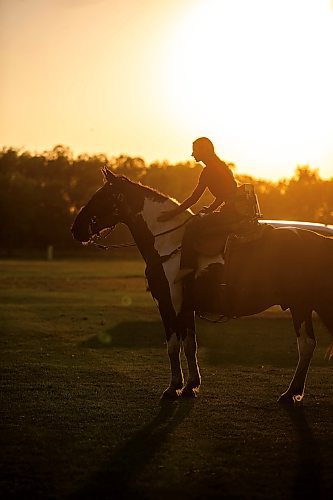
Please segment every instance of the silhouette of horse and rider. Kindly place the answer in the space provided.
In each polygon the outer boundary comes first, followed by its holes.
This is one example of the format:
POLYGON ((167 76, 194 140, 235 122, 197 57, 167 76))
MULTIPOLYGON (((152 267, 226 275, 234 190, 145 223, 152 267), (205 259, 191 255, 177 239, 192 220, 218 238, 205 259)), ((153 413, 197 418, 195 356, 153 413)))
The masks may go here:
POLYGON ((239 317, 259 313, 274 305, 290 310, 297 339, 299 361, 289 387, 280 397, 281 402, 289 404, 302 400, 308 368, 316 345, 311 312, 316 312, 332 335, 333 333, 333 313, 331 304, 333 293, 333 240, 310 231, 293 228, 276 228, 259 224, 260 211, 253 186, 248 184, 238 186, 231 170, 216 154, 212 142, 203 136, 193 142, 193 157, 204 165, 197 185, 192 194, 180 204, 157 191, 104 168, 105 183, 78 213, 72 227, 72 236, 83 243, 95 243, 103 229, 112 229, 119 223, 126 223, 146 264, 146 275, 150 291, 157 303, 166 334, 171 373, 170 385, 163 393, 164 397, 193 396, 198 391, 201 381, 197 358, 195 314, 212 313, 230 317, 239 317), (212 204, 195 217, 187 210, 200 199, 207 187, 215 198, 212 204), (185 385, 180 359, 180 348, 183 347, 188 366, 188 378, 185 385))

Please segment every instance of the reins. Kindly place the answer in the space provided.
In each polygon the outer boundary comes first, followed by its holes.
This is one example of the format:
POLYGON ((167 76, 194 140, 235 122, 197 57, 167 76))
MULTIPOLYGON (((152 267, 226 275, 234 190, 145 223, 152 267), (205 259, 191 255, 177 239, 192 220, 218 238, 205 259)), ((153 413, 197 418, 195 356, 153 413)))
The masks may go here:
POLYGON ((183 222, 177 226, 168 230, 161 232, 155 235, 154 234, 154 238, 165 235, 174 231, 185 225, 193 216, 192 214, 189 218, 188 218, 183 222))
MULTIPOLYGON (((95 241, 91 241, 88 243, 100 248, 106 250, 121 248, 133 247, 137 244, 134 242, 105 245, 98 243, 95 241)), ((177 226, 172 228, 153 235, 154 240, 156 238, 173 232, 180 228, 189 222, 193 215, 187 218, 187 219, 177 226)), ((175 254, 180 250, 181 246, 179 246, 167 256, 163 257, 170 257, 175 254)), ((106 235, 102 237, 99 235, 96 236, 100 239, 105 239, 112 232, 113 228, 111 228, 106 235)))

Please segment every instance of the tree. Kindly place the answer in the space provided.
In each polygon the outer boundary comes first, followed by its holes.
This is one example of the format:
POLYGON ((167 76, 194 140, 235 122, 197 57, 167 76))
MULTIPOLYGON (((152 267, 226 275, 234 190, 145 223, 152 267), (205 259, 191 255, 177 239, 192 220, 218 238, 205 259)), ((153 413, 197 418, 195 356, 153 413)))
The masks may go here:
MULTIPOLYGON (((189 195, 197 183, 202 169, 202 165, 192 162, 170 164, 166 162, 147 165, 142 158, 123 156, 109 158, 103 154, 91 156, 83 154, 75 158, 69 148, 58 144, 52 150, 37 154, 10 148, 3 148, 0 153, 0 246, 8 252, 16 248, 44 248, 50 244, 64 248, 74 247, 70 231, 70 227, 79 208, 86 203, 103 182, 101 168, 106 165, 117 173, 126 176, 135 181, 139 181, 181 201, 189 195)), ((292 178, 273 182, 242 175, 236 176, 239 183, 251 182, 255 185, 262 211, 265 218, 291 219, 323 222, 333 224, 333 178, 329 180, 321 179, 317 169, 312 169, 307 165, 297 167, 292 178)), ((211 198, 207 190, 197 208, 210 203, 211 198)), ((113 237, 123 239, 125 233, 119 231, 113 237)))

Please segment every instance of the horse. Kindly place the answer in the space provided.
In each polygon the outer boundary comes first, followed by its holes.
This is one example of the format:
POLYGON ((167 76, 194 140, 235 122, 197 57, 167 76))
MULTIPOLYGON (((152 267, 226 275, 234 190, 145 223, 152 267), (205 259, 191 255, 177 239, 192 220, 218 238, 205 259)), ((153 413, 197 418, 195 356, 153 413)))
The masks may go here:
MULTIPOLYGON (((162 398, 197 397, 201 382, 197 353, 195 315, 202 313, 220 313, 230 317, 248 316, 259 313, 274 305, 290 310, 296 335, 299 359, 292 379, 287 389, 278 400, 281 404, 292 405, 302 402, 307 374, 316 343, 311 314, 315 311, 328 330, 333 336, 333 240, 308 230, 289 228, 267 228, 259 239, 243 243, 230 243, 228 260, 221 250, 214 255, 198 255, 197 269, 191 285, 192 299, 190 308, 184 297, 184 284, 176 279, 180 265, 180 251, 186 224, 194 214, 189 210, 166 222, 159 222, 158 217, 162 212, 174 208, 179 202, 149 187, 120 176, 105 167, 103 171, 105 183, 77 214, 71 229, 74 238, 84 244, 95 243, 101 232, 110 231, 119 223, 126 224, 146 264, 145 272, 150 292, 157 303, 165 332, 171 373, 170 385, 163 391, 162 398), (181 348, 183 348, 188 367, 188 375, 185 385, 180 359, 181 348)), ((333 342, 330 349, 330 358, 333 354, 333 342)), ((225 240, 231 235, 227 233, 223 235, 225 240)))

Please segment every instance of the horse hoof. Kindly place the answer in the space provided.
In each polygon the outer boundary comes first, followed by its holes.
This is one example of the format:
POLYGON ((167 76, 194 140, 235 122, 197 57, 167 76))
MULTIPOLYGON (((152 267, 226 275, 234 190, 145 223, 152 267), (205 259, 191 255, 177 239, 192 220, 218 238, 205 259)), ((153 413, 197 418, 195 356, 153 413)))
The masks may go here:
POLYGON ((178 398, 179 396, 179 391, 172 387, 168 387, 163 393, 161 397, 161 400, 174 400, 178 398))
POLYGON ((182 391, 180 395, 181 397, 186 398, 195 398, 198 396, 199 388, 185 387, 182 391))

